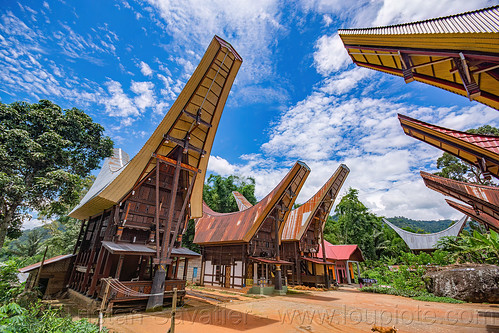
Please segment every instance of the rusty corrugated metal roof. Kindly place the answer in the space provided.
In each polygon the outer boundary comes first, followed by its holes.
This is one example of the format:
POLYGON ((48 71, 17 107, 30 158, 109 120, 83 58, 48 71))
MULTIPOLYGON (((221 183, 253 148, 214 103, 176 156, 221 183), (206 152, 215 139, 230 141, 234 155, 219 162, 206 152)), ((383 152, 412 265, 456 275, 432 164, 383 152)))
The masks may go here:
POLYGON ((486 170, 499 179, 499 136, 473 134, 446 128, 427 123, 399 114, 398 117, 405 134, 432 145, 433 146, 451 154, 471 164, 486 170))
POLYGON ((340 190, 350 170, 346 165, 341 164, 329 179, 317 193, 301 206, 291 211, 286 221, 281 239, 284 241, 300 240, 312 221, 314 217, 320 214, 325 214, 326 217, 332 208, 336 197, 340 190), (322 205, 323 210, 319 211, 320 206, 322 205))
MULTIPOLYGON (((65 255, 61 255, 50 258, 45 260, 44 262, 44 266, 68 259, 76 255, 72 254, 67 254, 65 255)), ((41 264, 41 262, 37 262, 39 263, 32 264, 19 269, 20 274, 21 273, 26 273, 35 269, 39 268, 41 264)))
POLYGON ((232 193, 234 197, 238 207, 239 211, 241 211, 249 208, 253 206, 242 194, 237 191, 232 191, 232 193))
POLYGON ((499 32, 499 6, 494 6, 477 10, 449 16, 402 24, 380 27, 345 29, 339 29, 337 33, 346 35, 351 34, 371 34, 376 35, 399 34, 433 34, 456 33, 495 33, 499 32))
POLYGON ((427 187, 443 194, 457 199, 471 205, 474 209, 479 210, 499 220, 499 188, 462 182, 438 176, 426 172, 420 171, 421 175, 427 187))
POLYGON ((489 226, 499 232, 499 220, 494 218, 486 213, 476 211, 471 207, 457 203, 453 201, 446 199, 446 202, 452 207, 461 212, 465 214, 476 221, 489 226))
POLYGON ((262 223, 283 199, 284 195, 288 198, 286 208, 288 209, 284 217, 286 219, 299 191, 311 170, 302 162, 297 162, 280 183, 267 196, 254 206, 242 211, 230 213, 219 213, 212 210, 203 202, 203 217, 198 219, 195 228, 195 232, 194 243, 201 244, 233 243, 242 242, 249 242, 262 223))

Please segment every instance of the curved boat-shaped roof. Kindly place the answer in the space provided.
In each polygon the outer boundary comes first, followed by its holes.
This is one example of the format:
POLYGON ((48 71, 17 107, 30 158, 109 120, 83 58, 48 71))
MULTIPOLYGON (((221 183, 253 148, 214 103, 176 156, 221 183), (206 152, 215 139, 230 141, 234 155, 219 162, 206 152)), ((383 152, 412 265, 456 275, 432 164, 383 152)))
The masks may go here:
POLYGON ((499 179, 499 136, 473 134, 441 127, 427 123, 399 114, 398 117, 405 134, 427 143, 480 168, 483 172, 487 172, 499 179))
POLYGON ((446 202, 452 207, 456 209, 465 214, 474 220, 490 227, 499 232, 499 220, 492 217, 487 214, 482 212, 480 213, 476 211, 471 207, 457 203, 453 201, 446 199, 446 202))
POLYGON ((427 250, 434 249, 434 247, 437 243, 442 237, 451 236, 456 236, 460 233, 464 226, 468 218, 466 215, 463 218, 446 229, 439 232, 428 234, 423 234, 413 233, 402 229, 394 225, 384 218, 383 217, 383 222, 389 226, 401 237, 411 250, 427 250))
MULTIPOLYGON (((203 216, 196 221, 194 243, 201 244, 209 244, 232 243, 249 242, 253 236, 258 230, 266 218, 276 209, 282 212, 281 220, 285 221, 297 196, 310 172, 310 170, 306 164, 302 162, 297 162, 284 178, 267 196, 254 206, 242 211, 230 213, 218 213, 213 211, 203 202, 203 216)), ((282 234, 282 222, 278 235, 282 234)))
POLYGON ((146 175, 155 168, 156 160, 155 154, 167 157, 178 144, 183 147, 187 157, 187 168, 197 172, 190 203, 190 217, 198 217, 202 215, 202 192, 206 169, 214 138, 224 106, 233 82, 241 64, 242 60, 230 44, 215 35, 199 64, 177 99, 151 136, 133 159, 118 172, 114 173, 114 178, 102 188, 93 191, 94 195, 86 197, 69 215, 82 220, 111 207, 118 202, 146 175))
MULTIPOLYGON (((302 205, 297 208, 292 210, 287 219, 283 230, 282 241, 287 241, 300 240, 309 226, 312 220, 316 217, 320 220, 319 215, 327 217, 333 206, 335 200, 344 182, 350 171, 346 165, 341 164, 329 179, 317 193, 302 205)), ((325 218, 323 222, 325 224, 325 218)))
POLYGON ((234 197, 239 210, 240 211, 247 209, 253 206, 242 194, 237 191, 232 191, 232 193, 234 197))
POLYGON ((479 210, 499 220, 499 188, 490 186, 480 185, 462 182, 438 176, 426 172, 420 171, 421 175, 427 187, 448 196, 453 197, 470 205, 475 209, 479 210))
POLYGON ((499 5, 470 12, 422 21, 389 26, 357 29, 340 29, 338 33, 354 63, 360 66, 403 77, 407 83, 414 80, 426 83, 478 101, 491 107, 499 110, 499 5))

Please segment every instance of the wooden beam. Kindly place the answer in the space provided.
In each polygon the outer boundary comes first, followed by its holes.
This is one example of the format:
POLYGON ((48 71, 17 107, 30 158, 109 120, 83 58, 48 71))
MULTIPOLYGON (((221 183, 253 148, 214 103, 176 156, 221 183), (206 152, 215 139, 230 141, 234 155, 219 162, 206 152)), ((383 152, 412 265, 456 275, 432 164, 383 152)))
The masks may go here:
MULTIPOLYGON (((177 162, 174 160, 170 158, 154 153, 152 155, 153 157, 158 159, 165 163, 175 167, 177 166, 177 162)), ((201 173, 201 170, 184 163, 180 163, 180 168, 181 168, 188 171, 196 173, 201 173)))

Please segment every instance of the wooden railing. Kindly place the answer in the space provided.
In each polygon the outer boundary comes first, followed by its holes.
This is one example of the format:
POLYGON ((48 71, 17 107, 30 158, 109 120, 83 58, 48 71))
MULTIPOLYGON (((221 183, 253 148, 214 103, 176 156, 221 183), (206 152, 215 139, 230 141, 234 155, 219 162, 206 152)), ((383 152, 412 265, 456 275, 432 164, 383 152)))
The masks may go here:
MULTIPOLYGON (((109 294, 108 300, 112 302, 128 301, 137 300, 147 299, 149 296, 144 296, 130 295, 122 290, 116 290, 113 288, 111 288, 109 294)), ((120 281, 125 287, 139 293, 146 294, 151 294, 152 281, 120 281)), ((173 293, 173 288, 177 288, 179 294, 182 295, 185 293, 185 288, 186 280, 165 280, 165 292, 164 297, 168 298, 172 297, 173 293)), ((102 283, 100 288, 99 297, 102 298, 105 290, 105 283, 102 283)))

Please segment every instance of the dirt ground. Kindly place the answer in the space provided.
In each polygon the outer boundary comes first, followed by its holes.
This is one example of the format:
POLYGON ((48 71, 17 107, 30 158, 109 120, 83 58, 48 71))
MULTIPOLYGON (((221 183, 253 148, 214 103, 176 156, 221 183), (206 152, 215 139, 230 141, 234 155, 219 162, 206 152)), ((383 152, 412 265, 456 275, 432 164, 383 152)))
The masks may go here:
MULTIPOLYGON (((385 327, 395 326, 400 332, 499 332, 499 305, 477 304, 450 304, 418 301, 397 296, 366 293, 362 293, 352 288, 341 288, 336 291, 296 293, 280 296, 254 298, 226 291, 203 289, 190 289, 184 307, 178 309, 176 320, 176 332, 194 333, 243 332, 370 332, 373 324, 385 327)), ((111 332, 130 333, 135 332, 166 333, 170 325, 170 311, 152 313, 121 314, 106 318, 104 324, 111 332)))

